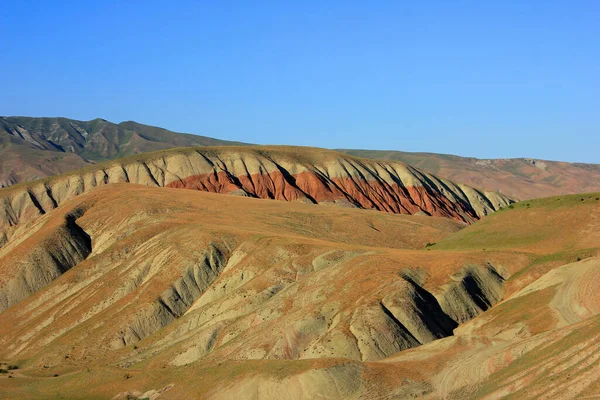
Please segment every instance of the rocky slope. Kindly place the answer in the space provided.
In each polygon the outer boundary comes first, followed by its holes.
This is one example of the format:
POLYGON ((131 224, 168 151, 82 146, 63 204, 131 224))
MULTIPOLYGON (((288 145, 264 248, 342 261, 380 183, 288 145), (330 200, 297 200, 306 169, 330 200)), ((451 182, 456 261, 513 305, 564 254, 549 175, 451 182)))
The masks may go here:
POLYGON ((357 158, 330 151, 318 149, 289 147, 214 147, 178 149, 121 159, 45 180, 15 186, 0 191, 0 245, 7 240, 16 225, 30 220, 59 206, 68 200, 101 185, 124 182, 153 186, 181 188, 252 197, 370 209, 402 214, 421 214, 446 217, 469 223, 510 203, 510 199, 498 193, 486 192, 438 178, 401 163, 387 163, 357 158))
POLYGON ((600 191, 600 164, 573 163, 532 159, 528 158, 504 159, 481 159, 442 154, 428 153, 414 153, 398 151, 354 150, 339 150, 343 152, 361 157, 403 162, 440 177, 463 183, 486 190, 499 191, 507 195, 520 199, 529 199, 560 195, 600 191))
POLYGON ((187 146, 241 144, 201 136, 172 132, 167 130, 130 121, 115 124, 102 119, 83 121, 61 118, 0 117, 0 188, 18 183, 70 171, 100 161, 117 158, 129 155, 169 148, 187 146))

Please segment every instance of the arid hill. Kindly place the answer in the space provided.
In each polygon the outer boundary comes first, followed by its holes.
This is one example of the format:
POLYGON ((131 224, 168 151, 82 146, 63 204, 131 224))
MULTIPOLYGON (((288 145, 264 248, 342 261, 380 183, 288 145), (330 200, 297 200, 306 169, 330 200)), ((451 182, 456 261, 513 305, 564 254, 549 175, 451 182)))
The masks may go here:
POLYGON ((540 199, 508 206, 469 226, 451 219, 418 215, 402 215, 351 208, 319 207, 301 202, 269 201, 188 190, 121 183, 103 185, 63 201, 58 207, 14 225, 8 239, 0 249, 0 361, 19 367, 0 376, 0 396, 11 398, 239 398, 243 399, 302 398, 496 398, 511 393, 522 398, 579 398, 599 394, 600 297, 599 290, 600 196, 592 195, 540 199))
POLYGON ((468 186, 441 179, 401 163, 388 163, 358 158, 327 150, 296 147, 236 147, 230 146, 175 149, 139 155, 99 164, 67 174, 29 183, 17 185, 0 191, 0 245, 7 240, 16 225, 46 213, 74 197, 101 185, 124 182, 153 186, 181 188, 243 196, 378 210, 404 214, 421 214, 447 217, 469 223, 510 203, 510 199, 496 192, 483 192, 468 186))
POLYGON ((339 150, 346 153, 362 157, 392 161, 400 161, 441 177, 491 191, 498 191, 521 200, 560 195, 600 191, 600 164, 573 163, 522 158, 510 159, 481 159, 442 154, 428 153, 415 153, 396 151, 355 150, 339 150))
POLYGON ((167 130, 130 121, 115 124, 99 118, 89 121, 80 121, 63 118, 0 117, 0 188, 18 183, 37 179, 74 170, 98 162, 134 154, 165 149, 172 147, 241 144, 195 135, 172 132, 167 130))

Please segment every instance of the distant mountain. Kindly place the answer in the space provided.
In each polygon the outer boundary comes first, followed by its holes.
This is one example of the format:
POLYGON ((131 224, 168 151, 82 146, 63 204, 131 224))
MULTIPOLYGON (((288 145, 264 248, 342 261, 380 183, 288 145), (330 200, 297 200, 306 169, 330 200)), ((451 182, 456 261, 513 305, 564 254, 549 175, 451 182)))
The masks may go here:
POLYGON ((117 124, 101 119, 96 119, 89 121, 81 121, 63 118, 0 117, 0 187, 62 173, 98 162, 130 155, 176 147, 229 145, 242 143, 222 140, 201 136, 174 132, 164 129, 128 121, 117 124))
POLYGON ((498 191, 521 200, 560 195, 600 191, 600 164, 573 163, 541 160, 526 158, 502 159, 481 159, 442 154, 428 153, 416 153, 397 151, 355 150, 344 149, 339 151, 361 157, 403 162, 441 177, 491 191, 498 191))

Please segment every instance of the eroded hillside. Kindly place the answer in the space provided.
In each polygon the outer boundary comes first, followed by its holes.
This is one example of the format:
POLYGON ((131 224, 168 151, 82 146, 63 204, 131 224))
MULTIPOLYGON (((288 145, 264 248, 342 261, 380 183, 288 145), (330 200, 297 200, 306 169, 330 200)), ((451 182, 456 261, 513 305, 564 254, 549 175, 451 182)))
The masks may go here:
POLYGON ((374 361, 451 334, 456 325, 480 313, 501 299, 505 257, 449 257, 420 250, 429 242, 439 240, 465 226, 449 219, 370 212, 357 209, 315 207, 309 204, 267 201, 191 191, 118 184, 107 185, 77 197, 39 218, 19 224, 0 252, 3 274, 0 282, 2 359, 23 360, 31 371, 63 374, 73 370, 111 365, 127 370, 141 363, 179 367, 198 362, 221 363, 230 360, 293 360, 335 358, 374 361), (51 256, 38 256, 42 248, 51 256))
POLYGON ((459 221, 471 222, 507 204, 512 200, 498 193, 486 192, 438 178, 401 163, 388 163, 356 158, 331 151, 307 148, 283 147, 258 148, 250 147, 234 147, 212 148, 207 147, 172 150, 126 158, 40 181, 19 185, 0 191, 0 245, 7 240, 16 225, 34 219, 59 206, 68 200, 101 185, 124 182, 151 186, 181 188, 252 197, 371 209, 403 214, 421 214, 448 217, 459 221))
POLYGON ((596 394, 600 375, 597 365, 600 300, 597 287, 600 202, 597 195, 552 198, 514 204, 470 226, 447 218, 375 212, 353 208, 319 207, 301 202, 265 201, 259 199, 123 183, 102 186, 62 201, 57 208, 14 225, 0 253, 0 300, 0 360, 19 366, 10 379, 0 377, 0 392, 10 397, 123 398, 319 398, 492 398, 515 392, 522 398, 574 398, 596 394))
POLYGON ((362 150, 339 150, 360 157, 403 162, 440 177, 488 190, 495 190, 522 200, 560 195, 590 192, 596 192, 600 190, 600 164, 573 163, 526 158, 496 159, 482 159, 443 154, 417 152, 362 150))

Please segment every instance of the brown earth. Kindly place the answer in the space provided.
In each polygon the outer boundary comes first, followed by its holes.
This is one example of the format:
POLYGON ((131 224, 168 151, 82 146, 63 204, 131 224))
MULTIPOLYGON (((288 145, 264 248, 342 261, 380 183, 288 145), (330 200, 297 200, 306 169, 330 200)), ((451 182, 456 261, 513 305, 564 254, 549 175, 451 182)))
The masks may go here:
MULTIPOLYGON (((0 250, 3 271, 0 290, 4 312, 0 315, 1 358, 27 365, 27 375, 62 375, 84 368, 102 368, 113 365, 126 371, 149 362, 150 368, 181 367, 200 360, 216 364, 231 360, 292 360, 337 357, 374 361, 403 349, 449 335, 456 325, 427 287, 450 278, 441 271, 462 271, 465 260, 473 260, 469 275, 492 281, 492 294, 500 290, 491 262, 501 265, 505 256, 499 255, 490 261, 478 255, 457 259, 443 255, 431 258, 418 249, 459 229, 464 225, 447 219, 371 212, 355 209, 315 207, 310 204, 275 202, 198 192, 120 184, 107 185, 77 197, 36 220, 23 223, 0 250), (78 237, 88 237, 91 247, 74 266, 72 260, 78 260, 78 237), (427 271, 435 266, 443 275, 427 271), (52 254, 48 258, 37 255, 45 251, 52 254)), ((465 291, 465 307, 475 308, 465 291)), ((446 289, 440 289, 439 298, 445 300, 446 289)), ((490 304, 498 299, 491 295, 490 304)))
POLYGON ((112 183, 62 200, 59 207, 15 225, 0 251, 0 361, 19 366, 12 378, 0 378, 0 395, 10 398, 255 398, 452 398, 592 398, 600 394, 600 327, 599 246, 600 195, 570 196, 522 202, 492 214, 470 226, 445 218, 376 212, 352 208, 318 207, 300 202, 267 201, 195 191, 112 183))
POLYGON ((383 160, 404 162, 415 167, 441 177, 491 191, 497 191, 521 200, 560 195, 600 191, 600 164, 573 163, 526 158, 500 159, 482 159, 443 154, 427 153, 415 153, 398 151, 356 150, 339 150, 356 156, 383 160))

